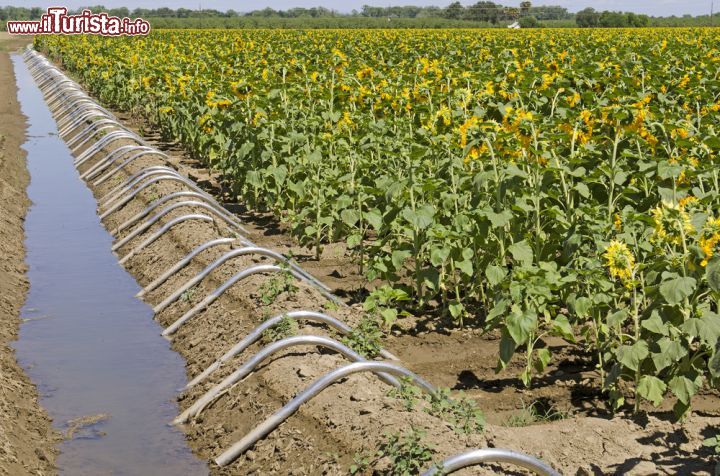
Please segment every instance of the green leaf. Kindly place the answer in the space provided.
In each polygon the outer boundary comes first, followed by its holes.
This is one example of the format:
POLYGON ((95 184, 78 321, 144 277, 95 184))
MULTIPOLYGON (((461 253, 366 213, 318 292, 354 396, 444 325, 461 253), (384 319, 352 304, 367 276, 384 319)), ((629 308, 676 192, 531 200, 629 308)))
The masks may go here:
POLYGON ((523 311, 519 309, 514 309, 508 317, 506 321, 507 330, 517 345, 521 345, 526 343, 537 322, 537 317, 535 314, 528 311, 523 311))
POLYGON ((711 346, 714 346, 720 336, 720 316, 711 312, 707 312, 700 318, 689 318, 679 327, 689 335, 700 339, 704 342, 711 346))
POLYGON ((366 213, 364 217, 367 222, 376 230, 380 230, 382 223, 382 215, 377 211, 370 211, 366 213))
POLYGON ((451 316, 456 319, 460 317, 463 313, 464 307, 461 303, 457 302, 453 302, 448 306, 451 316))
POLYGON ((708 364, 708 368, 711 376, 716 379, 720 377, 720 350, 716 347, 715 351, 711 358, 709 359, 708 364))
POLYGON ((720 437, 717 436, 715 437, 708 438, 703 441, 702 445, 708 447, 714 447, 720 445, 720 437))
POLYGON ((486 317, 486 321, 489 322, 495 319, 505 313, 507 309, 509 304, 507 300, 501 298, 490 311, 486 317))
POLYGON ((668 304, 675 305, 681 303, 686 298, 692 295, 696 286, 696 280, 691 277, 679 277, 666 281, 660 285, 660 293, 665 299, 668 304))
POLYGON ((521 374, 520 373, 520 378, 526 388, 530 386, 531 378, 532 378, 531 371, 529 368, 525 368, 521 374))
POLYGON ((585 198, 589 197, 590 193, 590 191, 587 185, 581 182, 578 182, 574 187, 580 195, 584 198, 585 198))
POLYGON ((526 266, 531 266, 533 259, 533 252, 531 247, 525 239, 521 241, 513 244, 507 250, 512 254, 513 258, 521 263, 526 266))
POLYGON ((349 226, 353 226, 359 221, 360 217, 359 212, 353 209, 344 209, 340 214, 342 220, 345 224, 349 226))
POLYGON ((667 385, 663 381, 656 377, 646 375, 641 378, 639 382, 636 390, 639 396, 651 402, 656 407, 663 401, 665 392, 667 389, 667 385))
POLYGON ((652 353, 651 357, 655 367, 658 372, 678 361, 687 355, 687 349, 683 346, 681 342, 666 337, 661 339, 657 342, 660 352, 652 353))
POLYGON ((499 213, 490 212, 486 212, 485 214, 492 224, 494 228, 499 228, 504 226, 508 224, 512 220, 513 216, 513 212, 509 210, 505 210, 499 213))
POLYGON ((720 259, 715 258, 708 263, 706 267, 706 278, 711 289, 716 292, 720 292, 720 259))
POLYGON ((662 320, 657 312, 653 311, 650 317, 642 321, 641 326, 645 329, 655 334, 667 336, 669 332, 668 328, 662 320))
POLYGON ((362 240, 362 235, 358 234, 352 234, 347 237, 346 241, 348 248, 354 248, 360 245, 360 244, 362 240))
POLYGON ((382 316, 384 326, 389 327, 393 323, 394 323, 397 318, 398 311, 393 308, 385 308, 380 311, 380 315, 382 316))
POLYGON ((621 310, 609 315, 608 316, 607 321, 607 325, 611 327, 616 327, 621 325, 626 320, 627 316, 627 310, 621 310))
POLYGON ((406 259, 411 256, 412 253, 408 250, 396 250, 392 252, 391 258, 393 266, 397 269, 402 268, 406 259))
POLYGON ((505 368, 512 358, 516 348, 516 345, 514 341, 510 336, 506 330, 503 330, 500 342, 500 349, 499 353, 500 363, 500 368, 505 368))
POLYGON ((463 260, 459 261, 456 261, 455 264, 456 268, 463 272, 466 276, 472 276, 473 274, 473 267, 472 260, 463 260))
POLYGON ((624 345, 617 349, 617 360, 630 370, 637 371, 641 363, 649 354, 648 346, 646 342, 641 340, 632 345, 624 345))
POLYGON ((689 318, 679 327, 690 336, 696 338, 701 336, 703 332, 703 324, 700 318, 689 318))
POLYGON ((403 217, 416 228, 421 230, 427 228, 432 224, 434 219, 435 209, 432 205, 426 204, 414 211, 408 207, 403 210, 403 217))
POLYGON ((535 368, 538 373, 540 373, 544 371, 548 364, 551 359, 551 352, 546 348, 542 348, 536 350, 537 358, 534 363, 535 368))
POLYGON ((558 315, 551 323, 554 333, 571 342, 575 342, 575 338, 573 332, 572 327, 567 317, 563 315, 558 315))
POLYGON ((431 249, 430 254, 430 261, 432 265, 436 267, 440 267, 445 262, 448 257, 450 253, 450 249, 445 247, 437 247, 431 249))
POLYGON ((614 181, 615 184, 620 185, 624 184, 627 179, 628 175, 627 173, 621 171, 617 171, 615 174, 614 181))
POLYGON ((486 269, 485 274, 487 278, 488 282, 491 286, 495 286, 503 281, 507 274, 506 268, 490 264, 486 269))
POLYGON ((507 165, 505 170, 506 174, 510 177, 516 177, 527 178, 528 174, 524 171, 520 169, 517 165, 511 163, 507 165))
POLYGON ((676 376, 671 379, 669 383, 669 387, 672 392, 678 399, 681 402, 685 405, 689 405, 691 399, 696 393, 698 389, 696 383, 684 376, 676 376))
POLYGON ((423 284, 432 290, 438 290, 440 283, 440 273, 436 268, 432 267, 428 267, 420 271, 418 278, 420 278, 423 284))
POLYGON ((580 297, 575 300, 574 304, 575 314, 580 317, 587 317, 592 306, 592 300, 586 297, 580 297))

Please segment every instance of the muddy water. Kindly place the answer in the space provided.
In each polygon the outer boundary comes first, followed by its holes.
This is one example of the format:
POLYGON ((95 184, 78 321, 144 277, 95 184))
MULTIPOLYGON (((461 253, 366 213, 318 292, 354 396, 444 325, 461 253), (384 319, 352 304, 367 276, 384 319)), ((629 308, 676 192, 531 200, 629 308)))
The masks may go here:
POLYGON ((80 179, 72 164, 73 159, 64 143, 56 135, 56 124, 21 58, 16 55, 13 59, 22 111, 28 118, 28 139, 24 146, 31 178, 28 194, 33 203, 25 222, 29 291, 23 311, 23 322, 16 348, 19 359, 39 388, 41 401, 60 430, 66 432, 73 428, 69 421, 83 417, 101 420, 94 424, 76 426, 73 437, 60 444, 61 453, 57 461, 61 473, 71 475, 184 475, 207 474, 207 467, 191 454, 181 433, 167 425, 177 413, 174 397, 177 389, 186 383, 182 359, 170 349, 149 307, 134 297, 140 286, 120 267, 111 252, 111 237, 100 224, 94 199, 80 179))

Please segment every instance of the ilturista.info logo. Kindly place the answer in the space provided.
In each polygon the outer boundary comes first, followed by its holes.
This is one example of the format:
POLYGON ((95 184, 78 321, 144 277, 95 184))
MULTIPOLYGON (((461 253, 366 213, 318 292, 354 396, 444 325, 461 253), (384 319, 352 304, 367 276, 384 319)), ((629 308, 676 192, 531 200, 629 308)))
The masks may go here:
POLYGON ((40 20, 26 21, 7 21, 7 33, 20 35, 59 34, 73 35, 78 34, 90 34, 107 36, 138 35, 147 35, 150 31, 150 24, 142 18, 120 18, 116 16, 111 16, 104 12, 96 14, 87 9, 76 15, 68 15, 67 7, 49 7, 46 14, 41 16, 40 20))

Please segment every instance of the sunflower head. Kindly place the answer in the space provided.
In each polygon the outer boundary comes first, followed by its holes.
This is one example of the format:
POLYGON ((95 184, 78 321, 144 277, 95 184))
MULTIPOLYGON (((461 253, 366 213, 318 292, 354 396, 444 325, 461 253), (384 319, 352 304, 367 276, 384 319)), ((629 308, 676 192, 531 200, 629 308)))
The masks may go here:
POLYGON ((707 266, 709 261, 720 249, 720 217, 716 218, 709 218, 703 228, 701 234, 699 245, 704 255, 704 258, 701 263, 703 267, 707 266))
POLYGON ((635 264, 635 258, 625 243, 621 241, 613 240, 608 246, 603 256, 605 259, 605 264, 611 276, 623 282, 626 286, 630 283, 634 272, 635 264))
POLYGON ((663 202, 661 205, 653 209, 652 213, 655 226, 655 230, 653 235, 655 242, 679 245, 682 241, 682 235, 688 236, 696 231, 690 220, 689 215, 683 206, 670 202, 663 202))

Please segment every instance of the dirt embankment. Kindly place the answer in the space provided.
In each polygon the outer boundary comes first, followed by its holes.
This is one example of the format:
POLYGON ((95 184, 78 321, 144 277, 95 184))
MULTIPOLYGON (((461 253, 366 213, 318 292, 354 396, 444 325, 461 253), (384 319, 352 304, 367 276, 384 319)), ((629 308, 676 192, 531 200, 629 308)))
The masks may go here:
POLYGON ((29 203, 25 190, 30 178, 25 165, 25 152, 20 148, 25 139, 25 120, 17 100, 14 72, 8 52, 29 41, 14 39, 0 32, 0 475, 54 474, 56 432, 52 431, 50 419, 39 404, 37 390, 16 361, 11 342, 16 339, 20 322, 20 312, 28 286, 25 276, 23 222, 29 203))

